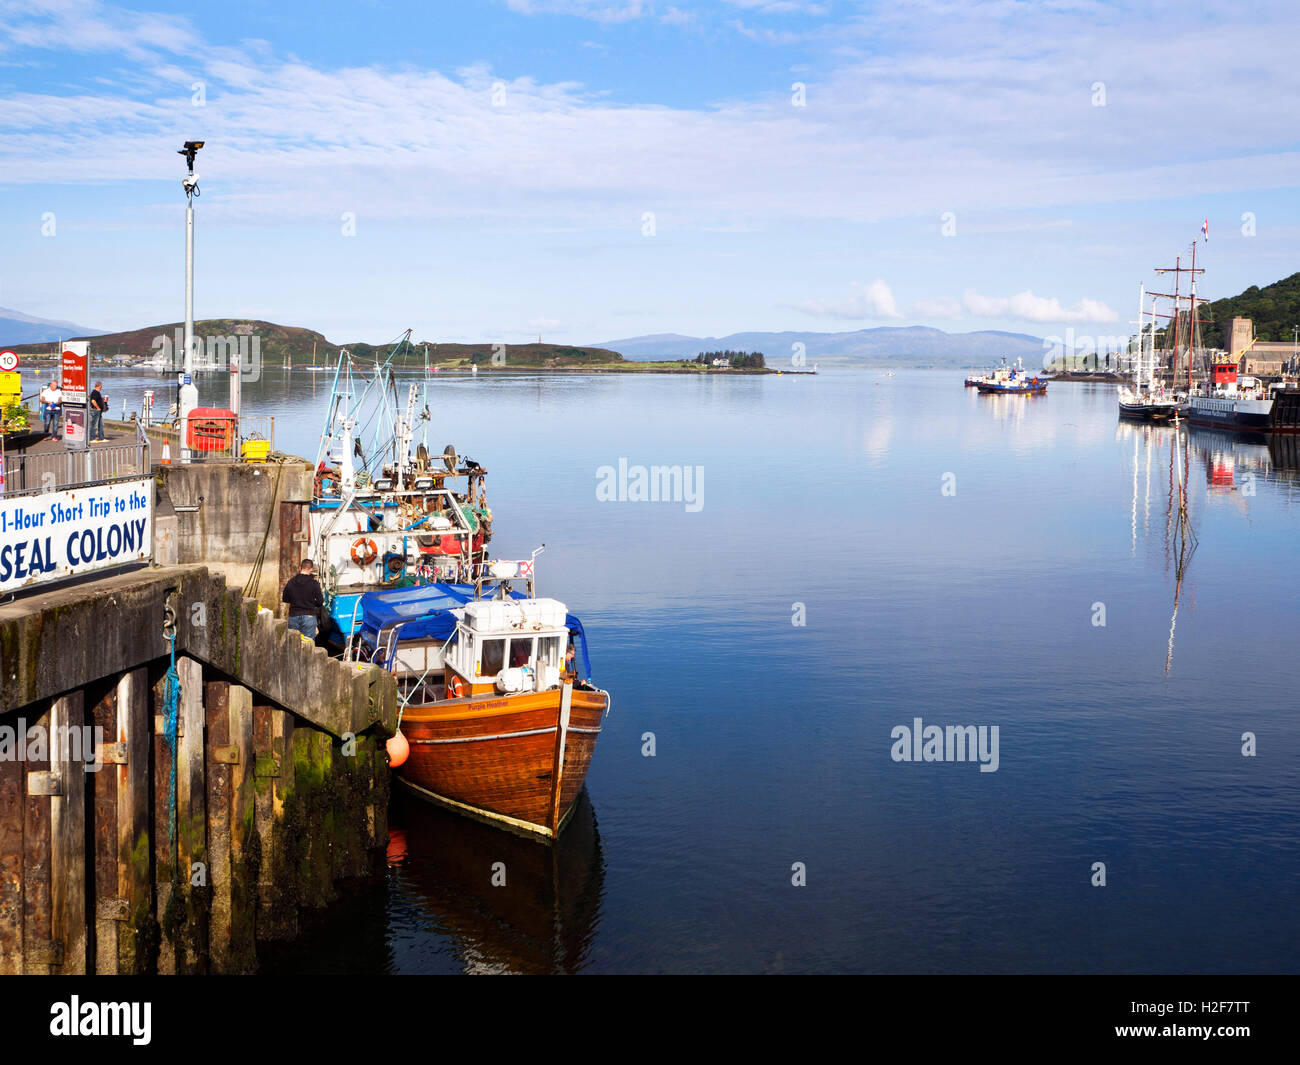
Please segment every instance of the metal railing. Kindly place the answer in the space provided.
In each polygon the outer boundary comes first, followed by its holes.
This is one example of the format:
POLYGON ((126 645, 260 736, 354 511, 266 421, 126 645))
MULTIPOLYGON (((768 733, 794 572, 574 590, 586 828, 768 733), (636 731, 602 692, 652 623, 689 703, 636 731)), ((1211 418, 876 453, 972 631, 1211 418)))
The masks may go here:
POLYGON ((150 472, 150 444, 141 426, 136 422, 136 441, 127 444, 93 445, 87 450, 73 449, 32 454, 10 453, 5 456, 5 496, 32 494, 110 481, 148 476, 150 472))
MULTIPOLYGON (((265 461, 274 450, 274 416, 259 414, 242 414, 235 418, 195 418, 191 416, 180 430, 179 447, 188 450, 190 463, 211 462, 265 461)), ((176 462, 180 456, 173 453, 171 461, 176 462)))

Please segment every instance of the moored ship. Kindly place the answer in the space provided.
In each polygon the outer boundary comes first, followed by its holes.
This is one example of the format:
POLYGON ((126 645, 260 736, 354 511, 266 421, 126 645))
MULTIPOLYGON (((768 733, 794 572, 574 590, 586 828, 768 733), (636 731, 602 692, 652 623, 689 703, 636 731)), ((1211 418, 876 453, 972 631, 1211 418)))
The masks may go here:
POLYGON ((1193 390, 1188 400, 1188 418, 1193 424, 1256 432, 1270 431, 1273 427, 1274 397, 1257 378, 1246 376, 1238 377, 1236 362, 1222 362, 1212 365, 1210 381, 1193 390))
POLYGON ((1183 397, 1155 382, 1155 366, 1157 359, 1155 347, 1156 315, 1154 300, 1150 313, 1145 308, 1146 297, 1145 286, 1140 286, 1139 313, 1135 363, 1132 383, 1122 384, 1117 391, 1118 413, 1124 419, 1158 422, 1168 421, 1184 409, 1183 397), (1148 312, 1150 319, 1149 329, 1146 324, 1148 312))
POLYGON ((487 471, 448 445, 441 454, 431 456, 427 444, 429 416, 427 391, 422 411, 417 408, 418 385, 408 386, 405 407, 392 409, 398 392, 394 368, 395 357, 409 342, 408 330, 385 359, 368 372, 344 349, 335 372, 332 398, 322 435, 306 535, 322 578, 331 625, 330 642, 346 641, 355 632, 359 597, 368 591, 442 581, 468 581, 476 566, 485 561, 493 516, 486 504, 484 482, 487 471), (413 447, 417 421, 425 424, 425 442, 413 447))
POLYGON ((975 387, 983 394, 1037 394, 1046 392, 1048 381, 1036 375, 1031 377, 1023 367, 1023 359, 1018 359, 1015 367, 1008 366, 1003 358, 1003 364, 975 382, 975 387))
MULTIPOLYGON (((357 656, 380 664, 397 675, 401 705, 400 733, 410 749, 405 761, 396 761, 398 783, 420 797, 500 827, 544 838, 555 838, 565 826, 579 796, 611 698, 608 692, 592 686, 584 628, 561 601, 534 597, 531 577, 526 596, 510 591, 509 579, 502 579, 493 598, 479 598, 476 586, 437 585, 364 595, 357 656)), ((532 563, 495 563, 489 568, 498 575, 532 563)))

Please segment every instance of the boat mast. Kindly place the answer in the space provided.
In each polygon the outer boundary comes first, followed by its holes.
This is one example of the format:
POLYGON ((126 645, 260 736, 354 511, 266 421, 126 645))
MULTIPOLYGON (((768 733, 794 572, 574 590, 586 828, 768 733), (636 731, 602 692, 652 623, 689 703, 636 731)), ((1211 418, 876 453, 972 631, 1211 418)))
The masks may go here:
POLYGON ((1196 249, 1197 241, 1194 240, 1192 246, 1191 291, 1188 330, 1188 368, 1187 385, 1189 394, 1192 389, 1192 378, 1193 347, 1195 338, 1196 308, 1196 249))
POLYGON ((1157 296, 1153 293, 1151 317, 1150 360, 1147 369, 1147 379, 1148 391, 1154 390, 1154 383, 1156 356, 1155 340, 1156 326, 1156 302, 1157 296))
POLYGON ((1136 347, 1137 361, 1136 371, 1134 377, 1135 391, 1140 391, 1143 383, 1144 352, 1143 335, 1143 320, 1145 297, 1145 288, 1144 283, 1140 283, 1139 292, 1139 315, 1137 320, 1138 330, 1136 347))
MULTIPOLYGON (((1156 268, 1156 274, 1175 273, 1175 292, 1171 294, 1158 294, 1174 299, 1174 310, 1173 314, 1174 332, 1172 349, 1173 353, 1173 364, 1171 368, 1171 387, 1175 387, 1178 379, 1178 360, 1181 337, 1180 290, 1181 273, 1189 273, 1192 277, 1192 319, 1194 319, 1195 291, 1195 276, 1205 271, 1195 267, 1195 243, 1193 243, 1193 264, 1191 268, 1181 268, 1181 255, 1177 256, 1174 268, 1156 268)), ((1189 319, 1188 328, 1189 337, 1188 346, 1188 386, 1190 391, 1192 379, 1191 363, 1192 359, 1192 345, 1193 321, 1189 319)))
POLYGON ((1174 311, 1174 335, 1172 348, 1173 354, 1173 360, 1171 368, 1171 389, 1176 386, 1178 368, 1177 364, 1180 333, 1179 302, 1179 287, 1181 275, 1181 256, 1176 256, 1175 276, 1174 311))
POLYGON ((428 349, 427 342, 424 346, 423 411, 423 444, 427 453, 428 446, 430 417, 428 397, 429 370, 428 349))

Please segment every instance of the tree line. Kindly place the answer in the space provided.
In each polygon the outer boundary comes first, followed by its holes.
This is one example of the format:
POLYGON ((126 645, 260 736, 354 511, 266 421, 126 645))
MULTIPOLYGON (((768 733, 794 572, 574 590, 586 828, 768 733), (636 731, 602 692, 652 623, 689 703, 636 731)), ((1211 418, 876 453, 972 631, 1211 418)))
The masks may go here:
POLYGON ((693 361, 699 364, 711 365, 715 361, 719 359, 725 359, 732 368, 741 369, 760 369, 765 368, 765 362, 764 355, 760 352, 749 352, 726 350, 708 352, 700 352, 693 361))

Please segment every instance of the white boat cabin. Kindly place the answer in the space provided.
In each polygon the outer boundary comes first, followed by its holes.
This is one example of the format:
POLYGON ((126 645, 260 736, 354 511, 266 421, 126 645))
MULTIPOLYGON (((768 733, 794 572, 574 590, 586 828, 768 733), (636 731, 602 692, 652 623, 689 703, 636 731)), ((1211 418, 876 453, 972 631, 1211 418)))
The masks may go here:
POLYGON ((468 603, 459 613, 456 631, 443 649, 444 682, 448 698, 487 694, 516 694, 553 689, 559 685, 568 641, 566 604, 550 598, 487 600, 468 603))

